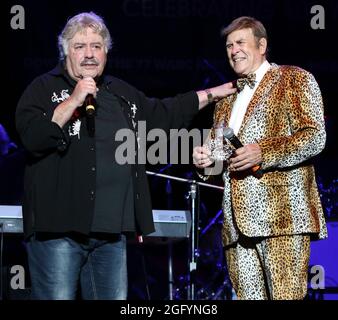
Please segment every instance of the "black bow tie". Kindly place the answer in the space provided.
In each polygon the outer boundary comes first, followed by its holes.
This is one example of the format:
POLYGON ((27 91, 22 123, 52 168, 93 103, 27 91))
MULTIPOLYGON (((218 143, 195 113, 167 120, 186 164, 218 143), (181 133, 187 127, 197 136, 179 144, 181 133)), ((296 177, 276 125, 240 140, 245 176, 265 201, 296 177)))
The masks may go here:
POLYGON ((246 85, 247 85, 252 89, 254 88, 256 81, 256 74, 254 73, 249 73, 247 76, 247 77, 237 79, 237 88, 239 92, 243 90, 245 86, 246 85))

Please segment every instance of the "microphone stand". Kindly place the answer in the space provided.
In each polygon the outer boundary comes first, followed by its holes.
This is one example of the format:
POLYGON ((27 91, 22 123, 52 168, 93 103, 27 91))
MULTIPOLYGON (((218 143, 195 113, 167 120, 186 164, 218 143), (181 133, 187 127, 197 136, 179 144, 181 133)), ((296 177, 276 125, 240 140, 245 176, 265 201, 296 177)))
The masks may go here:
MULTIPOLYGON (((198 182, 195 180, 183 178, 178 177, 154 172, 150 171, 146 171, 147 175, 159 177, 178 181, 190 184, 190 190, 187 197, 191 199, 191 229, 190 246, 189 269, 189 277, 188 296, 188 300, 195 300, 195 278, 197 262, 197 251, 196 240, 198 237, 198 233, 197 235, 198 228, 195 211, 196 211, 196 203, 197 187, 198 185, 217 189, 224 190, 224 188, 219 186, 202 182, 198 182)), ((173 296, 172 293, 172 261, 170 256, 169 258, 169 296, 171 301, 173 296)), ((171 253, 171 249, 169 252, 171 253)))

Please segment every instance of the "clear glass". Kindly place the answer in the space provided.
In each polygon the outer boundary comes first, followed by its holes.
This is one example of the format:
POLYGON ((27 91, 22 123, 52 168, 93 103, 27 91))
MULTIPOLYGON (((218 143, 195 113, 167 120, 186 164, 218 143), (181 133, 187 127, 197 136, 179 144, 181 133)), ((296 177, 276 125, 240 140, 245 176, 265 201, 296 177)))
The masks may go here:
POLYGON ((223 132, 225 128, 224 123, 225 122, 221 122, 214 127, 215 137, 215 139, 208 139, 207 144, 206 142, 205 146, 210 152, 211 153, 210 158, 215 161, 221 161, 228 160, 232 154, 233 153, 233 149, 232 147, 227 141, 224 137, 223 132))

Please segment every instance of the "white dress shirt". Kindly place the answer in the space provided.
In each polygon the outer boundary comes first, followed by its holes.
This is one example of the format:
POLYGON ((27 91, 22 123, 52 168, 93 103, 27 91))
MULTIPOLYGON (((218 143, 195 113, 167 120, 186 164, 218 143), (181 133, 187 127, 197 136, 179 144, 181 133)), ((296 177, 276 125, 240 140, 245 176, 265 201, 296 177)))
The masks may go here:
POLYGON ((245 114, 248 106, 260 82, 271 65, 268 61, 264 61, 260 66, 255 72, 256 76, 256 82, 254 88, 251 89, 248 85, 245 85, 243 91, 239 92, 233 106, 229 122, 229 127, 233 129, 235 135, 237 135, 241 126, 245 114))

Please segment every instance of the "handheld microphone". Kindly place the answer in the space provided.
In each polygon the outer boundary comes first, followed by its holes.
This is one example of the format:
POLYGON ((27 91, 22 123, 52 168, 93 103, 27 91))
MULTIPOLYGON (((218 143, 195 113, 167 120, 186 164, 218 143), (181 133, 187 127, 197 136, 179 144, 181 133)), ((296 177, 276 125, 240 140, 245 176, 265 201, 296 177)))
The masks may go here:
POLYGON ((95 110, 96 112, 95 105, 95 100, 92 94, 88 94, 86 98, 85 97, 84 107, 85 105, 86 117, 87 127, 88 133, 90 137, 93 137, 95 133, 95 110))
POLYGON ((89 117, 93 117, 95 114, 95 109, 96 111, 95 104, 95 100, 92 94, 88 94, 86 98, 85 99, 85 105, 86 115, 89 117))
MULTIPOLYGON (((229 128, 231 127, 226 127, 223 132, 223 136, 227 139, 228 139, 235 149, 237 149, 243 147, 243 145, 236 135, 234 134, 233 129, 229 128)), ((256 178, 260 178, 263 176, 263 172, 260 166, 261 165, 256 165, 251 168, 253 174, 256 178)))

